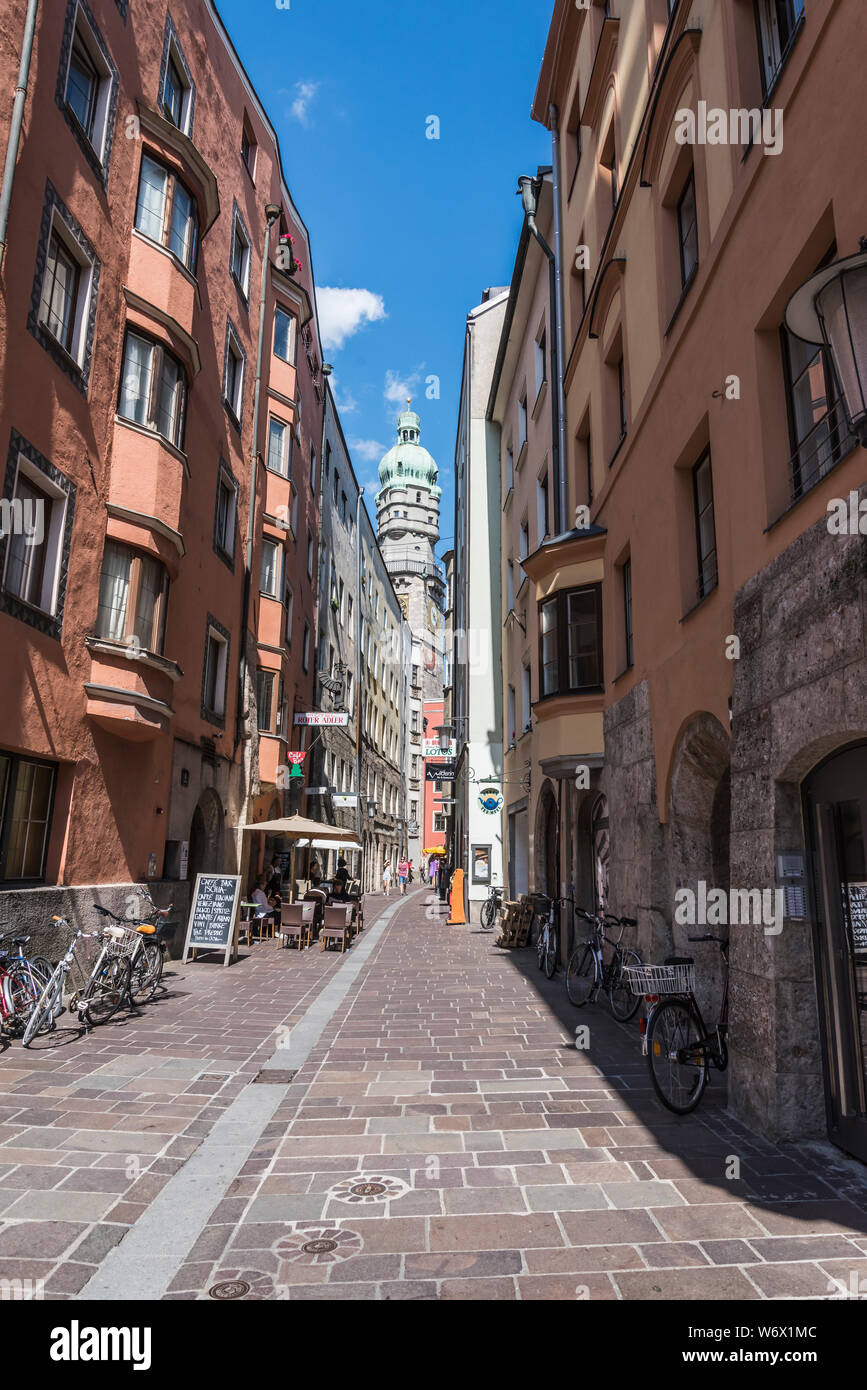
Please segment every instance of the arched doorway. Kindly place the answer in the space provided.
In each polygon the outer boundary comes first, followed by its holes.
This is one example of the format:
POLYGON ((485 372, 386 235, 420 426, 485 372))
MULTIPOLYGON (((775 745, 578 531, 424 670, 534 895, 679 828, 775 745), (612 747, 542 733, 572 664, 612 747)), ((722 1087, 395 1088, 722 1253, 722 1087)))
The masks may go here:
POLYGON ((534 842, 534 890, 553 898, 559 895, 559 821, 558 804, 550 782, 546 781, 542 788, 537 806, 534 842))
POLYGON ((608 882, 610 843, 608 803, 605 794, 600 794, 592 807, 590 827, 591 851, 591 860, 593 872, 593 884, 595 895, 595 911, 606 912, 608 905, 608 882))
POLYGON ((194 885, 197 873, 217 873, 223 869, 224 817, 222 803, 218 794, 213 788, 207 788, 201 795, 192 816, 189 838, 188 877, 194 885))
POLYGON ((818 998, 823 1049, 829 1137, 842 1148, 867 1162, 867 744, 859 744, 831 756, 809 775, 803 785, 804 823, 814 872, 811 884, 818 998))

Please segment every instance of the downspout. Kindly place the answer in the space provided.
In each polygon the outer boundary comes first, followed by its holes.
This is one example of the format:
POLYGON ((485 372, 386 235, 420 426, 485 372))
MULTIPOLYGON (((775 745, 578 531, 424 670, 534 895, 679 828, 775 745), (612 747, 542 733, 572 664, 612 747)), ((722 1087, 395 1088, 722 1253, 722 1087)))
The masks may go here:
POLYGON ((0 186, 0 272, 4 261, 13 183, 23 123, 39 0, 28 0, 18 77, 15 93, 2 182, 0 186))
POLYGON ((557 258, 538 228, 535 217, 536 195, 534 185, 538 186, 538 181, 524 175, 520 181, 522 195, 526 187, 525 204, 527 225, 549 262, 549 315, 551 326, 551 370, 555 388, 552 393, 552 464, 555 486, 555 507, 554 530, 557 535, 564 528, 565 520, 563 504, 563 479, 560 461, 561 455, 560 442, 562 432, 560 422, 560 401, 562 392, 559 341, 560 335, 557 290, 557 258), (533 207, 527 206, 528 195, 533 207))
POLYGON ((266 210, 266 225, 263 251, 255 383, 253 403, 253 433, 250 466, 250 475, 247 531, 242 609, 241 643, 235 741, 234 747, 235 753, 242 739, 242 726, 247 673, 247 631, 250 608, 254 536, 255 505, 259 448, 259 407, 261 386, 267 281, 270 258, 269 253, 270 231, 280 214, 279 208, 270 212, 266 210))
POLYGON ((549 108, 549 117, 552 136, 552 186, 554 209, 554 243, 556 275, 557 330, 558 366, 556 381, 559 429, 559 455, 560 461, 559 476, 560 530, 567 530, 567 489, 566 476, 568 464, 566 440, 567 430, 565 394, 563 378, 563 370, 566 362, 562 243, 562 208, 560 196, 560 139, 557 107, 552 103, 549 108))
MULTIPOLYGON (((356 734, 355 738, 356 786, 356 828, 358 841, 362 845, 361 786, 361 714, 362 692, 362 624, 363 620, 361 579, 362 563, 362 537, 360 520, 364 487, 359 487, 356 503, 356 633, 356 734)), ((362 851, 361 875, 362 879, 367 866, 363 862, 363 849, 362 851)))

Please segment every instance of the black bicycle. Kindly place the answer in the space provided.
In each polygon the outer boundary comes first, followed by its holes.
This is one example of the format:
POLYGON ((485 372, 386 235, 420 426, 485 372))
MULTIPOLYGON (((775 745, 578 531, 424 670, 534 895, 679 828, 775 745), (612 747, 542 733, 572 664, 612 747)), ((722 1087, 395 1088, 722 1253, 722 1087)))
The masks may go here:
POLYGON ((492 931, 502 911, 502 907, 504 891, 502 887, 492 887, 488 898, 482 906, 480 914, 480 925, 483 931, 492 931))
POLYGON ((620 943, 624 928, 637 926, 636 919, 605 914, 593 914, 573 905, 573 911, 592 927, 591 939, 577 943, 571 955, 566 970, 566 987, 569 1000, 578 1008, 596 1000, 601 992, 606 992, 612 1014, 618 1021, 625 1022, 632 1018, 640 1006, 641 999, 633 994, 626 968, 642 964, 640 954, 632 948, 625 947, 620 943), (615 941, 606 935, 606 928, 620 927, 619 935, 615 941))

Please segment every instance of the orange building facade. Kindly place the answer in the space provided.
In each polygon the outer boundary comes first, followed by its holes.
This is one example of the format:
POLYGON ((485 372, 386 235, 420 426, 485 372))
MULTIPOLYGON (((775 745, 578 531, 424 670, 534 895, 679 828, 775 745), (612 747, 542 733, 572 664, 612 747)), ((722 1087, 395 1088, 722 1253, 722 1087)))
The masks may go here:
MULTIPOLYGON (((687 936, 714 930, 731 938, 730 1107, 745 1120, 775 1135, 829 1134, 843 1148, 867 1158, 867 945, 859 905, 865 893, 867 658, 863 535, 828 525, 838 501, 863 492, 865 456, 850 425, 829 354, 788 331, 786 304, 818 267, 854 253, 867 227, 867 185, 854 172, 852 150, 864 148, 867 120, 857 96, 863 15, 846 0, 621 0, 583 5, 557 0, 532 114, 552 130, 563 271, 566 521, 525 559, 536 636, 513 635, 512 685, 526 645, 533 715, 528 887, 605 901, 612 911, 637 916, 644 959, 660 960, 673 949, 696 956, 700 1001, 713 1012, 720 1000, 721 972, 716 948, 687 945, 687 936), (712 888, 721 889, 716 916, 701 916, 712 888), (596 742, 596 710, 603 714, 604 754, 596 742), (542 848, 555 830, 557 858, 542 848), (534 748, 544 737, 547 768, 534 748)), ((503 478, 512 426, 507 384, 503 384, 503 478)), ((525 352, 531 355, 538 314, 528 310, 525 352)))
MULTIPOLYGON (((70 0, 42 10, 33 49, 3 260, 0 341, 5 522, 0 548, 0 622, 4 655, 0 676, 0 882, 14 894, 14 911, 36 924, 55 912, 87 907, 94 885, 125 885, 146 879, 190 881, 198 870, 246 870, 249 851, 239 826, 281 810, 294 711, 311 708, 314 650, 314 563, 323 396, 308 237, 284 180, 275 133, 209 0, 182 0, 130 14, 125 0, 70 0), (267 243, 259 409, 254 420, 263 259, 267 243), (29 536, 18 522, 42 517, 29 536)), ((24 30, 25 0, 12 0, 5 13, 2 65, 11 92, 24 30)), ((0 139, 9 140, 9 102, 2 103, 0 139)), ((166 893, 182 904, 185 891, 177 885, 166 893)))

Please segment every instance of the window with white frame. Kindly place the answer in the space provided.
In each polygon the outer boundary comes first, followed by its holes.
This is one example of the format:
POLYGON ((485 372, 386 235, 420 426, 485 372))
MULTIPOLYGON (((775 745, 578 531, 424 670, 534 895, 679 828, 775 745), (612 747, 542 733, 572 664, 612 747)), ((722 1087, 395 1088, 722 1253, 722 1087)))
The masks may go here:
POLYGON ((513 609, 514 605, 515 591, 513 561, 511 557, 506 560, 506 610, 507 614, 513 609))
POLYGON ((100 267, 94 251, 75 220, 58 197, 52 185, 47 183, 46 208, 27 327, 83 392, 87 392, 92 351, 96 299, 100 267))
POLYGON ((763 95, 768 96, 775 84, 788 55, 804 16, 805 0, 755 0, 756 20, 762 64, 763 95))
POLYGON ((314 565, 314 539, 308 527, 307 536, 307 573, 309 578, 312 578, 314 565))
POLYGON ((186 397, 186 375, 181 365, 165 346, 129 328, 126 333, 118 409, 121 417, 161 435, 176 447, 182 448, 186 397))
POLYGON ((196 203, 191 193, 172 171, 148 154, 143 152, 141 164, 134 226, 138 232, 167 249, 190 271, 195 270, 198 233, 198 220, 196 203))
POLYGON ((506 446, 505 457, 505 473, 506 493, 512 490, 514 479, 514 456, 511 442, 506 446))
POLYGON ((117 70, 89 9, 81 0, 70 0, 69 9, 75 12, 69 47, 64 46, 58 83, 58 102, 85 153, 104 185, 109 160, 117 95, 118 79, 117 70))
POLYGON ((260 592, 270 597, 277 598, 281 591, 282 569, 282 545, 270 538, 264 537, 262 543, 260 581, 260 592))
POLYGON ((230 323, 227 327, 225 354, 223 394, 224 401, 236 423, 239 425, 242 413, 245 364, 245 356, 238 337, 230 323))
POLYGON ((231 560, 234 558, 238 487, 234 478, 225 465, 221 463, 218 475, 214 536, 214 542, 217 549, 223 556, 231 560))
POLYGON ((508 745, 514 744, 516 740, 516 694, 514 686, 508 685, 507 700, 507 741, 508 745))
POLYGON ((536 393, 538 395, 547 379, 547 339, 546 330, 543 325, 534 343, 534 358, 536 393))
POLYGON ((275 672, 258 669, 256 680, 257 727, 259 731, 271 733, 273 696, 275 672))
POLYGON ((11 520, 6 547, 3 587, 6 594, 46 614, 55 616, 58 606, 58 592, 66 522, 67 493, 23 455, 19 454, 9 509, 11 520))
POLYGON ((162 653, 169 584, 167 570, 157 559, 109 538, 105 543, 100 581, 97 621, 97 632, 100 637, 146 651, 162 653))
POLYGON ((284 590, 285 626, 284 626, 286 646, 290 648, 292 640, 292 632, 294 613, 294 592, 288 578, 285 579, 284 590))
POLYGON ((202 716, 210 722, 220 721, 225 717, 229 650, 228 635, 213 619, 209 619, 206 636, 205 658, 203 675, 202 716))
POLYGON ((272 416, 269 420, 267 461, 268 469, 285 477, 289 476, 289 465, 288 460, 291 447, 291 430, 286 423, 272 416))
POLYGON ((162 114, 185 134, 192 135, 195 94, 194 83, 171 18, 167 15, 164 42, 159 101, 162 114))
POLYGON ((251 243, 249 235, 237 207, 234 211, 230 263, 231 273, 245 299, 249 298, 250 271, 251 265, 251 243))
POLYGON ((529 553, 529 526, 528 519, 525 517, 520 526, 519 556, 519 560, 525 559, 529 553))
POLYGON ((293 363, 295 356, 295 329, 296 321, 294 316, 278 305, 275 310, 274 331, 274 354, 289 363, 293 363))
POLYGON ((522 731, 527 732, 531 727, 532 718, 531 705, 531 671, 529 665, 525 664, 522 667, 522 691, 521 695, 522 705, 522 731))
POLYGON ((527 395, 525 389, 518 402, 518 428, 517 441, 519 456, 523 448, 527 441, 527 395))

